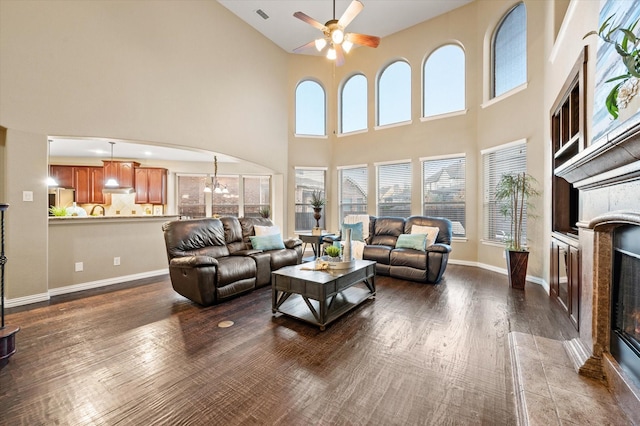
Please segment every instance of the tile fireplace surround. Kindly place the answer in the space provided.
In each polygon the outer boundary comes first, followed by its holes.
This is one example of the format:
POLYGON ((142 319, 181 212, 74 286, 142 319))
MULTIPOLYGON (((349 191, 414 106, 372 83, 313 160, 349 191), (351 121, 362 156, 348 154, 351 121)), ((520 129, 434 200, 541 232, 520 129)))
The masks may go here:
POLYGON ((610 352, 612 264, 613 258, 613 233, 616 228, 626 225, 640 225, 640 122, 634 125, 622 124, 602 139, 582 151, 568 165, 563 165, 558 174, 580 190, 581 204, 581 220, 578 224, 581 255, 581 291, 579 337, 565 343, 565 347, 577 371, 582 375, 605 381, 623 409, 635 424, 640 424, 640 389, 621 368, 610 352))

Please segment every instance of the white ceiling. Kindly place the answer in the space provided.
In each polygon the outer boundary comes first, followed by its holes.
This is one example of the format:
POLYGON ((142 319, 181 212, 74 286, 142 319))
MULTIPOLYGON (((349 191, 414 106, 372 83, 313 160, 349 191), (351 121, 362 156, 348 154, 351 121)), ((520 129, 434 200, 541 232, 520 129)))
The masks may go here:
MULTIPOLYGON (((319 30, 292 16, 299 10, 322 24, 333 19, 333 2, 329 0, 217 0, 225 7, 283 49, 288 52, 317 38, 321 34, 319 30), (255 12, 260 9, 270 17, 265 20, 255 12)), ((365 7, 348 26, 347 31, 377 36, 382 38, 435 17, 469 3, 474 0, 360 0, 365 7)), ((335 0, 335 19, 339 19, 352 0, 335 0)), ((307 49, 300 53, 315 55, 321 54, 314 49, 307 49)))
MULTIPOLYGON (((218 0, 218 2, 287 52, 318 38, 320 31, 293 16, 294 12, 301 11, 322 24, 333 18, 333 2, 329 0, 218 0), (270 17, 266 21, 255 12, 260 9, 270 17)), ((364 8, 347 27, 347 31, 378 36, 382 38, 381 45, 387 36, 469 3, 474 0, 362 0, 364 8)), ((117 143, 114 146, 114 158, 121 159, 142 160, 147 159, 181 161, 212 162, 215 154, 220 162, 238 162, 235 158, 214 152, 145 144, 128 141, 112 140, 117 143)), ((51 137, 50 156, 58 157, 110 158, 110 145, 108 139, 95 139, 51 137)), ((352 0, 335 0, 335 15, 338 20, 352 0)), ((314 55, 321 54, 314 49, 306 49, 303 53, 314 55)))

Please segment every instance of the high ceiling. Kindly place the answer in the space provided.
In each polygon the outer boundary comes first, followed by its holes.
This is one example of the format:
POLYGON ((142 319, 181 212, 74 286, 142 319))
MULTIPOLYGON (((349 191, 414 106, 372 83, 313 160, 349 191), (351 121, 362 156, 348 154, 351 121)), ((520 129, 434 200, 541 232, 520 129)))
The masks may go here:
MULTIPOLYGON (((301 11, 322 24, 333 18, 333 1, 326 0, 218 0, 218 2, 283 49, 288 52, 315 39, 320 35, 320 31, 292 16, 295 12, 301 11), (258 14, 259 9, 269 17, 265 19, 258 14)), ((425 21, 469 3, 473 0, 360 0, 365 7, 348 26, 348 32, 353 32, 374 35, 382 38, 425 21)), ((352 0, 335 0, 335 19, 339 19, 352 0)), ((314 49, 308 49, 300 53, 316 55, 320 54, 314 49)))

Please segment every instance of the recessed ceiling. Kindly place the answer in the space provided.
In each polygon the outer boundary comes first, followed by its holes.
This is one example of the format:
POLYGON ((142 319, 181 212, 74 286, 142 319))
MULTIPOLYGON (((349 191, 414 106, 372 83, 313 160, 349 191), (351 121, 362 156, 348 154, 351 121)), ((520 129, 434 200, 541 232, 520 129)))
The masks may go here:
POLYGON ((165 146, 144 144, 118 140, 50 137, 50 156, 55 157, 75 157, 109 159, 111 155, 111 146, 108 141, 114 141, 113 157, 118 159, 139 160, 184 161, 195 162, 213 162, 216 155, 219 162, 237 162, 238 160, 233 157, 214 152, 194 149, 174 148, 165 146))
MULTIPOLYGON (((218 0, 218 2, 287 52, 291 53, 294 49, 318 38, 319 30, 292 16, 295 12, 300 11, 323 24, 333 18, 333 0, 218 0), (263 18, 258 11, 267 15, 268 19, 263 18)), ((361 0, 365 7, 348 26, 349 32, 353 32, 385 37, 445 13, 469 3, 474 0, 361 0)), ((339 18, 350 4, 352 0, 336 0, 335 18, 339 18)), ((305 49, 301 54, 320 55, 315 49, 305 49)))

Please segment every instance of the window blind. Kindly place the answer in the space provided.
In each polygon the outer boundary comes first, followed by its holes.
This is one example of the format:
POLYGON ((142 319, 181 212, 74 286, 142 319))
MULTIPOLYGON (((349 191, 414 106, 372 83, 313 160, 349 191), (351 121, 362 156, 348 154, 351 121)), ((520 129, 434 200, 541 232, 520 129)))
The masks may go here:
POLYGON ((340 199, 339 201, 340 217, 341 221, 346 216, 350 214, 367 214, 367 208, 368 172, 366 165, 362 167, 346 168, 339 170, 339 186, 340 184, 339 195, 340 199))
POLYGON ((462 237, 466 236, 466 160, 465 155, 448 158, 423 159, 422 164, 423 188, 423 214, 427 216, 444 217, 452 221, 453 227, 453 236, 462 237))
MULTIPOLYGON (((526 155, 527 149, 525 141, 520 143, 512 144, 486 152, 482 153, 483 167, 483 211, 484 227, 483 236, 485 240, 497 242, 503 242, 505 236, 508 236, 510 232, 510 221, 501 213, 499 204, 495 201, 495 191, 497 183, 503 174, 508 173, 517 173, 526 172, 526 155)), ((523 238, 526 240, 526 207, 523 216, 523 238)))
POLYGON ((527 35, 526 16, 526 9, 524 3, 518 3, 505 17, 497 28, 493 42, 493 72, 494 76, 493 85, 493 92, 494 97, 499 96, 512 89, 526 82, 527 74, 527 46, 526 39, 527 35))
POLYGON ((270 210, 270 176, 245 176, 243 179, 243 194, 244 216, 253 217, 260 216, 260 210, 267 208, 270 210))
MULTIPOLYGON (((325 170, 296 168, 295 187, 295 227, 296 231, 309 231, 316 225, 316 221, 313 217, 314 212, 310 202, 314 191, 320 191, 322 197, 326 199, 325 190, 325 170)), ((319 222, 321 228, 324 228, 325 218, 324 207, 322 217, 319 222)))
POLYGON ((378 216, 384 216, 407 217, 411 215, 411 162, 402 162, 404 163, 384 164, 377 165, 377 212, 378 216))

